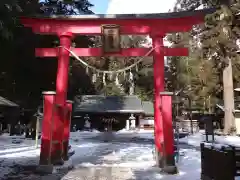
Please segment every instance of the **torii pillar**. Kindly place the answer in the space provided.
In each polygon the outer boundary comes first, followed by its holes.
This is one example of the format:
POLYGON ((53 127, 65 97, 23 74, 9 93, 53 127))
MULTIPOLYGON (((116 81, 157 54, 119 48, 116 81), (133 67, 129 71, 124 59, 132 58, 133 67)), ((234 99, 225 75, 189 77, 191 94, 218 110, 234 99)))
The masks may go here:
POLYGON ((154 130, 156 150, 156 157, 157 163, 159 167, 163 167, 162 158, 163 154, 160 152, 163 152, 163 145, 164 141, 163 136, 163 119, 161 111, 159 108, 161 104, 161 100, 159 96, 160 92, 164 91, 164 50, 163 41, 164 35, 162 34, 160 35, 151 35, 154 50, 153 53, 153 65, 154 73, 154 101, 155 99, 154 106, 154 125, 155 129, 154 130))
MULTIPOLYGON (((68 111, 67 97, 68 81, 68 74, 69 64, 70 58, 69 53, 66 49, 62 48, 59 48, 58 61, 57 77, 56 82, 56 89, 55 106, 55 110, 53 115, 54 121, 54 123, 56 127, 54 132, 53 133, 53 139, 56 141, 55 146, 56 151, 54 153, 54 157, 53 162, 55 161, 57 162, 62 161, 63 157, 63 143, 64 123, 65 125, 64 120, 69 119, 65 116, 67 115, 66 111, 68 111)), ((60 47, 64 47, 69 49, 71 46, 73 35, 71 32, 64 32, 60 34, 58 34, 58 35, 60 42, 60 47)))
POLYGON ((44 111, 43 124, 45 124, 44 129, 42 136, 43 137, 41 146, 40 159, 40 164, 44 165, 45 164, 63 164, 64 160, 67 159, 67 147, 68 145, 70 117, 72 109, 71 107, 72 105, 67 100, 68 78, 69 61, 70 59, 69 52, 62 47, 70 48, 73 36, 73 34, 68 32, 63 32, 65 33, 58 34, 59 39, 61 48, 58 49, 58 64, 56 84, 56 94, 51 96, 51 102, 49 99, 48 94, 44 96, 44 111), (52 125, 45 125, 50 124, 52 125))

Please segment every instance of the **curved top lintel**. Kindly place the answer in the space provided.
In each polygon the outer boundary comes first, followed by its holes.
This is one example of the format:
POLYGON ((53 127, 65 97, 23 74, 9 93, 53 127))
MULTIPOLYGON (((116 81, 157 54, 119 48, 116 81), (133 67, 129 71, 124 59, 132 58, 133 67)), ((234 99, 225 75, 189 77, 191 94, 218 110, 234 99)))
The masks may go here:
POLYGON ((163 19, 176 18, 180 18, 192 16, 204 15, 209 14, 215 12, 216 9, 212 8, 211 9, 207 9, 191 11, 173 12, 168 13, 142 14, 102 14, 82 15, 56 15, 48 16, 36 15, 25 17, 28 18, 32 18, 49 19, 53 19, 70 20, 68 21, 75 20, 91 20, 96 19, 94 20, 101 19, 146 19, 163 19))
POLYGON ((68 36, 69 38, 69 33, 65 32, 71 32, 75 34, 96 35, 101 35, 102 33, 101 25, 106 24, 118 24, 120 27, 121 34, 134 34, 143 35, 150 34, 155 36, 160 33, 159 30, 164 33, 179 32, 185 32, 191 30, 193 25, 202 23, 204 20, 204 16, 211 13, 215 11, 215 9, 206 9, 202 10, 192 11, 174 12, 170 13, 148 14, 127 14, 105 15, 89 15, 67 16, 35 16, 21 17, 21 21, 23 25, 27 27, 31 27, 34 33, 47 34, 58 34, 58 36, 68 36))

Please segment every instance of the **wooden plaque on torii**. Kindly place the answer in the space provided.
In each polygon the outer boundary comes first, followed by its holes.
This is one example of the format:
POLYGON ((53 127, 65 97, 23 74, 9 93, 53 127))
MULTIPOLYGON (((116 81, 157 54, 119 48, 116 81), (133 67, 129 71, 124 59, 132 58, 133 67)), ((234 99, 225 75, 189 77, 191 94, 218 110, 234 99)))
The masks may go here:
POLYGON ((102 42, 103 52, 104 54, 109 53, 117 53, 121 51, 121 42, 120 29, 118 25, 110 24, 108 25, 102 25, 102 42))

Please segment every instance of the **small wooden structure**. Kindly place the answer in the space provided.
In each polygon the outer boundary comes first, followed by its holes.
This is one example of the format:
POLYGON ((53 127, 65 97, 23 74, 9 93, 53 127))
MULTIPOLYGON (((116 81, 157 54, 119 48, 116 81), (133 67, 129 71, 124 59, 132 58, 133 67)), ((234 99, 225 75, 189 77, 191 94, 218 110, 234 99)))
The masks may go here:
MULTIPOLYGON (((235 106, 234 110, 233 114, 234 112, 235 122, 236 127, 235 131, 236 129, 236 134, 239 135, 240 135, 240 102, 239 100, 235 100, 234 105, 235 106)), ((216 105, 224 114, 224 106, 221 102, 221 105, 220 103, 216 105)))
POLYGON ((236 134, 239 135, 240 135, 240 110, 235 110, 234 114, 235 112, 235 120, 236 130, 236 134))
POLYGON ((150 101, 143 101, 142 104, 144 112, 144 113, 140 120, 139 121, 140 129, 154 129, 154 112, 153 103, 150 101))
POLYGON ((5 98, 0 96, 0 128, 1 126, 0 132, 3 129, 7 128, 8 123, 10 125, 9 127, 13 128, 13 125, 17 124, 17 122, 19 119, 20 113, 20 109, 19 105, 5 98))
POLYGON ((236 179, 239 175, 239 148, 237 147, 231 146, 217 145, 206 143, 201 143, 200 148, 201 146, 201 179, 204 180, 214 179, 215 180, 232 180, 236 179))
POLYGON ((144 113, 142 106, 141 101, 137 96, 113 96, 93 95, 84 95, 75 97, 74 103, 73 112, 72 126, 76 125, 81 128, 84 124, 84 117, 87 113, 89 115, 92 126, 92 128, 96 128, 102 130, 105 128, 106 124, 104 123, 106 119, 116 119, 112 122, 113 124, 113 130, 119 130, 125 128, 131 114, 133 114, 137 121, 134 121, 135 125, 139 124, 138 120, 140 115, 144 113))

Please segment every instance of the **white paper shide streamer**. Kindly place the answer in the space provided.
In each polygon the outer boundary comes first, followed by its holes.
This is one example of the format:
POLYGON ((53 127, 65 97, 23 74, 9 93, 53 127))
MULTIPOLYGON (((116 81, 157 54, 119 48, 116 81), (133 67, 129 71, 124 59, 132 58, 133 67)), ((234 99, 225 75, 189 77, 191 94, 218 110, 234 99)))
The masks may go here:
POLYGON ((92 82, 95 83, 96 83, 97 79, 97 74, 95 73, 93 73, 92 78, 92 82))
MULTIPOLYGON (((106 76, 111 82, 113 79, 113 75, 115 75, 116 73, 115 80, 115 84, 119 86, 120 86, 119 78, 119 74, 123 72, 124 80, 126 76, 126 72, 129 71, 129 81, 131 85, 130 89, 134 89, 131 87, 134 87, 134 82, 133 75, 131 71, 131 69, 135 67, 136 71, 138 71, 138 64, 144 60, 144 57, 146 57, 150 55, 156 47, 151 49, 147 52, 145 56, 142 57, 137 61, 131 65, 125 68, 117 70, 111 71, 102 70, 98 69, 91 65, 90 65, 83 60, 74 53, 74 52, 67 48, 63 46, 59 46, 59 48, 63 48, 68 51, 71 55, 83 65, 85 66, 86 70, 86 74, 89 74, 89 70, 91 70, 92 73, 93 71, 92 77, 92 81, 94 84, 97 80, 97 77, 100 77, 100 74, 102 74, 102 81, 105 86, 106 84, 106 76)), ((134 92, 130 92, 130 94, 132 93, 134 92)))
POLYGON ((119 80, 118 74, 116 74, 115 83, 118 87, 120 85, 119 80))

